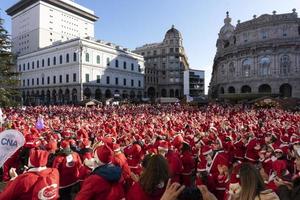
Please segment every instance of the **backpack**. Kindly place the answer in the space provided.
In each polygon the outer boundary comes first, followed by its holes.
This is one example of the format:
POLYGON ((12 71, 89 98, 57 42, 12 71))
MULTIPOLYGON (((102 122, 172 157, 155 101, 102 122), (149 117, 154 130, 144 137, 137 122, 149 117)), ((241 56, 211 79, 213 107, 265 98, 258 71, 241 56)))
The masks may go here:
POLYGON ((58 175, 58 171, 53 169, 49 169, 52 171, 48 173, 47 176, 42 176, 38 173, 34 172, 33 173, 39 177, 33 187, 32 198, 32 200, 55 200, 59 198, 59 184, 57 179, 58 175))

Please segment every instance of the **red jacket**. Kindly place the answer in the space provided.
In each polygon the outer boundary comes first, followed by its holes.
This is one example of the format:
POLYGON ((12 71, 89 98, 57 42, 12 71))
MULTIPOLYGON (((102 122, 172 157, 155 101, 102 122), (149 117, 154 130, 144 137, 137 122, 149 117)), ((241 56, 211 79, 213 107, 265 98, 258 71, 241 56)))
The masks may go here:
POLYGON ((131 171, 128 165, 127 159, 123 153, 118 153, 114 155, 113 163, 121 167, 122 169, 122 175, 124 179, 127 179, 131 177, 131 171))
POLYGON ((170 151, 166 154, 166 158, 167 160, 169 165, 169 169, 172 181, 173 182, 180 182, 180 174, 181 176, 183 165, 182 167, 182 162, 181 162, 179 154, 172 151, 170 151))
POLYGON ((53 168, 57 168, 61 177, 64 177, 60 179, 60 188, 64 188, 70 186, 74 184, 79 180, 79 176, 80 174, 79 172, 82 165, 82 163, 80 157, 77 152, 71 152, 73 153, 69 155, 72 156, 72 161, 70 162, 67 161, 67 156, 65 155, 59 155, 54 159, 53 164, 53 168))
POLYGON ((192 178, 191 180, 192 174, 192 173, 195 169, 195 164, 196 164, 194 159, 191 153, 192 152, 186 151, 182 153, 181 159, 183 167, 182 176, 183 180, 183 184, 187 186, 190 186, 192 183, 192 178))
MULTIPOLYGON (((58 192, 59 184, 59 174, 57 169, 50 168, 46 168, 45 170, 33 172, 29 171, 19 176, 14 180, 9 182, 6 187, 4 191, 0 195, 0 200, 39 200, 38 195, 46 197, 51 195, 51 200, 55 200, 59 198, 58 192), (49 181, 50 186, 42 186, 38 183, 38 179, 41 177, 48 177, 51 182, 49 181)), ((31 170, 37 169, 36 167, 31 170)))
POLYGON ((164 192, 164 189, 158 190, 155 194, 151 195, 145 193, 139 182, 136 182, 131 188, 127 194, 126 199, 127 200, 160 200, 164 192))
POLYGON ((123 198, 124 197, 124 193, 122 184, 120 182, 121 174, 122 172, 120 167, 117 167, 113 165, 106 165, 99 167, 94 170, 92 175, 85 179, 81 188, 80 192, 76 195, 76 200, 119 200, 123 198))

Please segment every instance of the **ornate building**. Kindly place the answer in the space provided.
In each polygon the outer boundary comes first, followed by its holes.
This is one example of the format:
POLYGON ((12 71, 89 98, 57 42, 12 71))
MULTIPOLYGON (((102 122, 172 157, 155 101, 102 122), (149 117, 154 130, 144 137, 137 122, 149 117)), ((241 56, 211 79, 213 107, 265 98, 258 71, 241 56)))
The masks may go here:
POLYGON ((147 44, 141 47, 137 48, 134 52, 144 56, 145 62, 145 95, 151 98, 160 97, 174 97, 183 98, 183 77, 184 71, 189 68, 187 57, 185 53, 183 45, 183 41, 181 33, 173 26, 167 31, 163 42, 159 43, 147 44))
POLYGON ((235 28, 231 23, 231 19, 228 12, 224 21, 225 25, 221 28, 217 42, 217 52, 214 61, 212 77, 210 84, 209 93, 210 97, 224 99, 237 98, 241 99, 246 98, 250 99, 268 95, 272 96, 291 97, 296 97, 300 98, 300 20, 294 8, 292 13, 284 14, 276 14, 275 10, 272 15, 266 14, 257 17, 254 15, 253 19, 242 23, 239 20, 235 28))

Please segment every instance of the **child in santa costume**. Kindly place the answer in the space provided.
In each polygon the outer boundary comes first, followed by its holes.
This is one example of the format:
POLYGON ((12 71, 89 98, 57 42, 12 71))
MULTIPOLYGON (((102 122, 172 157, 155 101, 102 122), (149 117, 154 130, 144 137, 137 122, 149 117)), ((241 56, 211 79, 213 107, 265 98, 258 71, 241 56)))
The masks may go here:
POLYGON ((39 150, 35 150, 33 149, 30 151, 28 164, 29 168, 28 171, 21 175, 17 176, 13 170, 11 170, 12 174, 16 175, 17 177, 9 182, 6 187, 4 191, 0 195, 0 200, 35 200, 55 200, 59 198, 59 174, 57 169, 51 168, 46 167, 48 156, 49 155, 47 151, 39 150))
POLYGON ((75 200, 87 200, 91 199, 96 200, 119 200, 124 197, 124 193, 123 188, 121 182, 121 177, 122 171, 120 167, 112 164, 113 155, 113 151, 107 145, 103 145, 96 148, 94 153, 96 162, 98 166, 94 170, 90 176, 86 178, 79 193, 78 193, 75 200))

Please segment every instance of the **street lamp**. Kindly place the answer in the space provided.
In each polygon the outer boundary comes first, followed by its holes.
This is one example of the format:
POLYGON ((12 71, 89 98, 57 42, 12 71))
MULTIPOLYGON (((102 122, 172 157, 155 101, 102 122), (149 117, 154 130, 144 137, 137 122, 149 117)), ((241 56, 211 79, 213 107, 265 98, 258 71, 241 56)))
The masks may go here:
POLYGON ((80 101, 83 101, 83 87, 82 72, 82 56, 83 48, 82 41, 83 40, 79 39, 79 49, 76 50, 76 53, 80 52, 79 53, 79 79, 80 89, 79 93, 80 97, 80 101))

